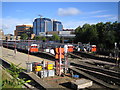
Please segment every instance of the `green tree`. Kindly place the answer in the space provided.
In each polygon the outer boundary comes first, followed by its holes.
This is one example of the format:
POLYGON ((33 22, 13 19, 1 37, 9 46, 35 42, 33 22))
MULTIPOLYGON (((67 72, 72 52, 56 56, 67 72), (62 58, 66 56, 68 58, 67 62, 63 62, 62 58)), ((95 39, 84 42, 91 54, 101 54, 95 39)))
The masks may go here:
POLYGON ((104 49, 113 49, 114 47, 114 42, 120 43, 120 23, 119 23, 115 21, 116 22, 110 23, 112 22, 107 22, 105 23, 101 22, 94 25, 86 24, 84 24, 81 28, 80 26, 75 29, 75 33, 76 35, 74 41, 74 42, 78 43, 77 42, 87 43, 89 42, 93 44, 96 44, 98 49, 101 48, 101 50, 104 49))
POLYGON ((28 39, 28 35, 25 33, 21 35, 21 39, 23 40, 27 40, 28 39))
POLYGON ((111 30, 107 32, 106 31, 105 42, 105 46, 109 49, 114 48, 115 36, 115 31, 111 30))
POLYGON ((90 30, 90 34, 89 38, 91 43, 93 44, 97 44, 98 42, 98 33, 96 27, 96 25, 91 25, 90 30))
POLYGON ((59 41, 60 39, 60 38, 57 34, 53 34, 52 38, 50 38, 54 41, 59 41))
POLYGON ((41 37, 40 36, 36 36, 32 39, 37 40, 41 40, 41 37))
POLYGON ((43 40, 44 42, 48 39, 44 36, 36 36, 35 35, 34 40, 43 40))
POLYGON ((41 37, 41 38, 43 41, 44 42, 48 39, 45 37, 41 37))
POLYGON ((83 34, 82 29, 79 25, 79 27, 75 29, 75 33, 76 35, 74 39, 74 41, 75 43, 80 42, 82 42, 82 36, 83 34))
POLYGON ((116 32, 116 36, 115 34, 116 38, 116 42, 118 42, 119 44, 120 40, 120 23, 116 23, 118 22, 116 20, 112 25, 113 30, 116 32))
POLYGON ((104 41, 105 37, 105 26, 103 22, 98 23, 96 24, 96 28, 98 33, 98 41, 100 42, 97 43, 97 47, 100 48, 105 48, 105 39, 104 41))
POLYGON ((94 25, 84 24, 82 28, 80 26, 75 30, 76 38, 75 36, 75 41, 80 42, 86 43, 90 42, 94 42, 93 43, 97 41, 98 39, 98 34, 96 28, 96 26, 94 25))

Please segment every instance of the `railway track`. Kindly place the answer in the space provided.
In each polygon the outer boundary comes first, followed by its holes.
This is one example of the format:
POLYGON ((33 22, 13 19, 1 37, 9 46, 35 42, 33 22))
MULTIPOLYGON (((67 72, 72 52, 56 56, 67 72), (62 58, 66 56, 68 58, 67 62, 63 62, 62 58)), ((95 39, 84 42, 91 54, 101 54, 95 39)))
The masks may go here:
MULTIPOLYGON (((97 83, 97 79, 99 81, 100 79, 101 83, 103 81, 107 83, 108 83, 108 85, 111 85, 111 87, 115 87, 113 88, 119 87, 120 88, 119 84, 120 85, 119 81, 120 83, 120 73, 118 72, 116 72, 114 71, 101 68, 87 63, 88 64, 84 63, 80 63, 72 61, 71 62, 71 63, 75 68, 76 69, 79 71, 83 71, 88 74, 90 74, 87 76, 89 79, 89 75, 91 75, 92 75, 97 78, 96 81, 97 83), (112 85, 114 84, 115 84, 117 85, 112 85)), ((99 63, 111 65, 115 65, 111 62, 109 62, 101 61, 99 62, 99 60, 94 60, 99 63)), ((75 55, 81 58, 82 61, 84 59, 78 55, 75 55)), ((40 85, 36 84, 34 85, 38 85, 38 86, 40 85)), ((47 53, 45 56, 45 58, 47 54, 48 55, 47 53)), ((106 85, 107 88, 107 84, 106 83, 106 85)), ((51 55, 50 57, 52 58, 51 55)), ((73 54, 74 56, 74 53, 73 54)))
POLYGON ((81 57, 84 58, 89 58, 97 60, 103 62, 101 61, 111 63, 116 63, 116 59, 103 57, 95 56, 95 55, 83 52, 79 52, 75 51, 77 52, 73 52, 74 56, 76 55, 81 57))
POLYGON ((96 71, 107 74, 120 78, 120 72, 118 72, 111 70, 105 69, 101 67, 99 67, 92 65, 81 62, 76 62, 72 61, 71 64, 71 65, 75 65, 73 66, 84 68, 89 70, 90 69, 94 70, 95 71, 96 71))
POLYGON ((72 62, 71 61, 71 65, 75 67, 76 67, 76 69, 83 71, 97 78, 106 82, 107 83, 114 85, 115 84, 119 86, 120 86, 120 73, 119 72, 111 71, 113 70, 108 70, 101 68, 93 66, 83 63, 80 63, 76 62, 78 63, 72 62))
POLYGON ((84 61, 84 62, 92 64, 97 66, 98 65, 104 66, 105 65, 116 66, 116 63, 110 62, 107 60, 106 61, 104 60, 94 59, 96 58, 92 59, 91 58, 86 56, 87 55, 82 56, 84 55, 80 56, 82 55, 78 53, 68 53, 69 56, 70 54, 73 59, 74 57, 82 60, 79 61, 84 61))
MULTIPOLYGON (((102 89, 109 90, 119 90, 120 87, 118 86, 107 83, 102 80, 97 78, 92 75, 85 72, 79 69, 74 66, 70 67, 69 68, 69 69, 81 75, 82 75, 87 78, 93 81, 94 82, 95 82, 107 88, 102 88, 102 89)), ((97 88, 96 87, 96 89, 97 89, 97 88)), ((99 89, 99 88, 98 87, 98 89, 99 89)), ((93 90, 93 89, 92 88, 92 90, 93 90)), ((94 88, 94 90, 95 90, 95 89, 94 88)), ((101 89, 100 89, 100 90, 101 90, 101 89)))
MULTIPOLYGON (((39 90, 39 89, 46 90, 42 87, 40 86, 42 85, 40 85, 33 79, 28 75, 26 74, 28 73, 22 72, 19 74, 19 78, 21 79, 25 78, 25 81, 30 80, 32 81, 23 85, 28 89, 32 89, 39 90)), ((11 68, 10 67, 10 63, 9 63, 4 60, 0 58, 0 59, 2 62, 2 67, 6 68, 7 69, 11 68)))
MULTIPOLYGON (((78 71, 88 74, 87 78, 88 77, 89 79, 89 75, 93 76, 94 78, 91 79, 94 80, 100 80, 102 83, 102 81, 104 82, 104 86, 108 87, 107 86, 107 84, 111 85, 110 88, 114 87, 115 89, 115 87, 120 88, 120 71, 116 71, 108 68, 104 68, 105 65, 108 65, 110 67, 114 67, 116 66, 115 63, 107 60, 105 61, 106 60, 102 58, 102 61, 99 57, 99 60, 97 57, 97 61, 95 57, 91 59, 91 57, 87 57, 85 53, 84 56, 82 53, 82 55, 77 52, 78 53, 73 52, 75 53, 69 53, 69 55, 73 56, 70 58, 77 58, 79 59, 74 59, 70 61, 72 66, 78 71)), ((102 84, 101 82, 100 84, 102 84)))

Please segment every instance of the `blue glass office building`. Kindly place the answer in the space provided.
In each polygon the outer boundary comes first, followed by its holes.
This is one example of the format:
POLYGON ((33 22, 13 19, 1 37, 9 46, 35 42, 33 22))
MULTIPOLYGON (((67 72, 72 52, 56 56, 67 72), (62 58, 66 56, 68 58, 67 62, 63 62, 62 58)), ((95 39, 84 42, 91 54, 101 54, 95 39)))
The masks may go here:
POLYGON ((61 22, 57 21, 53 21, 53 31, 62 31, 63 30, 63 26, 61 22))
POLYGON ((39 35, 39 32, 43 32, 54 31, 62 31, 63 30, 63 26, 61 22, 57 21, 52 21, 51 19, 47 18, 36 18, 33 23, 33 31, 35 35, 39 35))
POLYGON ((37 19, 35 19, 33 23, 33 32, 36 36, 37 34, 37 27, 36 29, 37 23, 37 19))
POLYGON ((42 32, 53 31, 53 27, 51 19, 45 18, 36 18, 33 23, 33 31, 35 35, 39 35, 39 32, 42 32))

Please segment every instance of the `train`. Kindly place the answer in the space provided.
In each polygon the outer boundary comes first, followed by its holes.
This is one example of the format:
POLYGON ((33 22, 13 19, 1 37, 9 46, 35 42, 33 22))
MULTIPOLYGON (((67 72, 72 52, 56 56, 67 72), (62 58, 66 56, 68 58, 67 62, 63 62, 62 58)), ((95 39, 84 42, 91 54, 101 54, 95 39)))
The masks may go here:
POLYGON ((64 53, 66 53, 71 52, 71 53, 75 51, 81 52, 80 51, 84 52, 88 50, 91 52, 96 52, 96 45, 91 45, 88 47, 84 45, 80 44, 82 45, 74 44, 65 43, 65 44, 53 42, 49 42, 35 41, 27 41, 23 42, 25 41, 21 41, 17 42, 14 41, 10 42, 3 42, 3 47, 11 48, 13 49, 17 49, 19 51, 25 51, 31 53, 29 54, 43 52, 49 53, 53 55, 56 55, 56 48, 61 48, 59 47, 64 48, 64 53))
POLYGON ((29 51, 31 53, 38 53, 38 45, 33 42, 28 42, 30 43, 24 42, 3 42, 3 47, 14 49, 17 49, 19 51, 29 51))
POLYGON ((51 42, 39 42, 35 41, 37 42, 33 41, 35 42, 3 42, 3 47, 5 47, 13 49, 17 49, 19 51, 24 51, 28 52, 32 54, 33 53, 43 52, 47 52, 51 54, 55 55, 55 48, 60 48, 60 47, 65 49, 66 50, 65 48, 67 48, 67 52, 73 52, 74 50, 74 45, 70 44, 55 43, 51 42))

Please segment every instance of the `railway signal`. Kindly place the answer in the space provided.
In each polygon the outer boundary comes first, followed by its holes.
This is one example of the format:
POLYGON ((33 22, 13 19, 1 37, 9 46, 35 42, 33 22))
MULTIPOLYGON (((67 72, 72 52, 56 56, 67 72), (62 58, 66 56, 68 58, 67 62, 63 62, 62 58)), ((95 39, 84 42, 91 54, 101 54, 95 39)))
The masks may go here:
POLYGON ((64 48, 60 48, 62 47, 58 48, 55 48, 56 53, 55 58, 58 59, 59 59, 59 65, 57 62, 56 68, 57 70, 55 71, 59 71, 58 75, 61 75, 62 73, 62 69, 61 64, 62 66, 62 60, 60 59, 64 59, 64 48))
POLYGON ((55 59, 60 59, 58 58, 64 59, 64 48, 55 48, 56 56, 55 54, 55 59))

